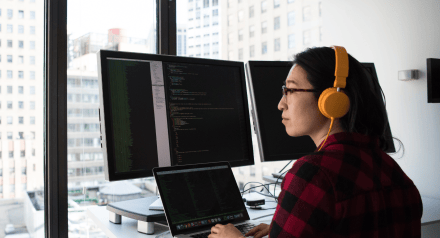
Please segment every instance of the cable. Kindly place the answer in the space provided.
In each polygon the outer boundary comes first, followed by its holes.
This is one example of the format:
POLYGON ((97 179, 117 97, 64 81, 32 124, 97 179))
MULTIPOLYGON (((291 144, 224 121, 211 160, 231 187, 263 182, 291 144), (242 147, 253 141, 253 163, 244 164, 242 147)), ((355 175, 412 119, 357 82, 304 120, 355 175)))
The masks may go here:
POLYGON ((242 195, 247 191, 251 190, 258 187, 262 187, 266 188, 266 189, 273 198, 276 199, 275 197, 266 186, 268 185, 275 184, 273 183, 263 184, 259 182, 250 182, 246 183, 243 187, 243 189, 244 189, 247 184, 252 183, 256 183, 261 184, 261 185, 247 189, 247 190, 242 190, 244 191, 240 193, 242 194, 240 195, 244 196, 242 195))
MULTIPOLYGON (((275 198, 275 196, 276 187, 278 183, 278 182, 282 175, 283 175, 289 171, 284 171, 286 172, 281 173, 278 177, 274 186, 274 192, 273 193, 275 198)), ((276 197, 275 199, 277 202, 278 204, 278 197, 276 197)))
POLYGON ((279 172, 279 173, 283 173, 281 172, 294 160, 292 159, 289 163, 285 164, 287 165, 283 167, 279 172))
POLYGON ((253 220, 257 220, 265 217, 272 216, 275 214, 269 214, 255 218, 251 219, 253 220))

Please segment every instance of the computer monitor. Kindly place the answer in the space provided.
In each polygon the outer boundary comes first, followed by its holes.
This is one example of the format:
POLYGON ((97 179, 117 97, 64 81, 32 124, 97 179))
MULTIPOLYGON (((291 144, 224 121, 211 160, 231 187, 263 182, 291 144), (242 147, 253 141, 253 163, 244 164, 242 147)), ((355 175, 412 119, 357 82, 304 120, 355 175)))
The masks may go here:
POLYGON ((98 55, 100 102, 100 116, 101 136, 106 180, 112 181, 152 176, 152 168, 157 167, 213 162, 227 161, 233 166, 254 165, 251 129, 246 89, 244 66, 242 62, 238 62, 149 54, 99 50, 98 55))
MULTIPOLYGON (((277 107, 281 97, 281 87, 286 79, 291 68, 293 66, 291 61, 249 61, 246 65, 246 69, 251 97, 251 112, 254 122, 261 161, 277 161, 298 159, 315 151, 316 147, 313 141, 309 136, 291 137, 286 133, 285 127, 281 122, 281 114, 277 107)), ((387 141, 389 148, 386 152, 395 152, 393 141, 391 137, 391 131, 388 124, 386 132, 390 139, 387 141)), ((376 72, 373 63, 362 63, 373 74, 373 80, 378 81, 376 72)))

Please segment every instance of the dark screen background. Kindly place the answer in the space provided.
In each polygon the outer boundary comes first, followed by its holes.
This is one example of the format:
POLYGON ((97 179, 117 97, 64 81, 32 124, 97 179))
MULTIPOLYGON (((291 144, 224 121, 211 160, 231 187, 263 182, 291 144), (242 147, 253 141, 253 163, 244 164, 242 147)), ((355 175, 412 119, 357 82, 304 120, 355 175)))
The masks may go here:
POLYGON ((317 148, 313 141, 309 136, 295 137, 291 137, 287 134, 281 118, 282 112, 278 110, 278 104, 282 96, 281 88, 289 73, 292 66, 290 62, 280 62, 280 66, 255 66, 251 68, 251 74, 257 113, 264 152, 264 161, 289 160, 302 157, 306 154, 311 153, 317 148))
POLYGON ((167 207, 169 218, 174 225, 181 223, 218 217, 237 213, 245 210, 237 185, 230 168, 225 169, 219 169, 193 172, 189 172, 161 175, 157 175, 160 188, 162 193, 161 198, 163 202, 167 207))
POLYGON ((244 111, 244 95, 243 83, 245 79, 241 77, 240 68, 236 67, 212 65, 191 64, 164 62, 164 77, 167 87, 167 103, 169 111, 170 133, 170 139, 172 147, 172 155, 173 165, 204 163, 209 162, 254 160, 248 150, 252 143, 249 135, 249 126, 244 118, 249 116, 248 111, 244 111))
POLYGON ((111 126, 113 130, 114 144, 115 152, 114 157, 115 159, 114 164, 116 173, 151 170, 153 168, 158 166, 158 161, 155 126, 154 113, 151 78, 150 71, 150 64, 147 62, 119 60, 112 60, 108 59, 108 69, 110 92, 112 115, 112 121, 111 126))

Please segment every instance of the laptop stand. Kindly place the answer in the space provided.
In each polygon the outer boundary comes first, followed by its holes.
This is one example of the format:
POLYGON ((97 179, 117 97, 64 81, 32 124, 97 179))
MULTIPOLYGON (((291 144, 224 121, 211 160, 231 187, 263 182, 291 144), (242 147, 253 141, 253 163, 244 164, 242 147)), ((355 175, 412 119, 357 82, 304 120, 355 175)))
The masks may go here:
POLYGON ((109 212, 109 221, 115 224, 121 224, 122 216, 138 220, 138 232, 149 234, 154 234, 154 222, 164 225, 168 226, 166 220, 165 215, 163 211, 153 210, 149 210, 150 205, 155 202, 158 198, 154 196, 150 197, 119 202, 115 202, 107 205, 107 209, 109 212))

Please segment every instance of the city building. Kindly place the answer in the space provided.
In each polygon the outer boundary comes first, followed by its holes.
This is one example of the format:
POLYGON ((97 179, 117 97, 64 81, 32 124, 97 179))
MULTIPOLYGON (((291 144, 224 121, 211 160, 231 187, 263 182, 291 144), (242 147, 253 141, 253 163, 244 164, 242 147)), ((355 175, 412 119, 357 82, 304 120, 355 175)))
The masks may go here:
POLYGON ((44 80, 43 76, 44 52, 44 8, 33 1, 28 4, 18 4, 14 1, 4 1, 0 7, 0 142, 0 198, 24 198, 26 190, 43 189, 44 183, 43 173, 44 169, 44 97, 44 80))
POLYGON ((227 0, 222 2, 222 9, 224 18, 222 20, 222 39, 225 43, 222 49, 222 59, 245 61, 252 60, 290 60, 292 55, 309 47, 322 45, 322 36, 321 0, 265 0, 261 1, 245 0, 227 0))
POLYGON ((195 1, 188 1, 188 9, 187 48, 187 52, 186 56, 193 57, 200 57, 205 58, 220 59, 221 46, 221 33, 222 29, 221 16, 220 0, 197 0, 195 1))
POLYGON ((177 27, 177 31, 176 35, 177 39, 176 38, 177 44, 177 50, 176 52, 177 56, 186 56, 187 44, 186 45, 187 40, 186 27, 186 25, 182 24, 178 24, 177 27))

